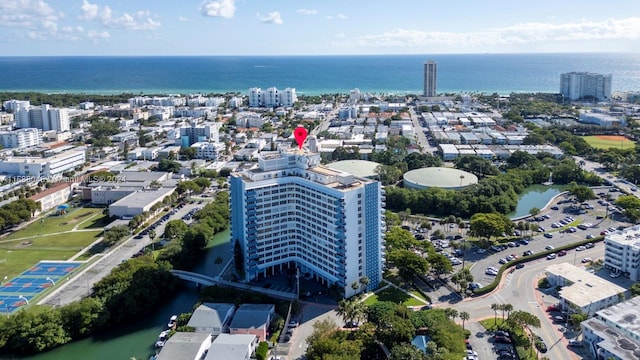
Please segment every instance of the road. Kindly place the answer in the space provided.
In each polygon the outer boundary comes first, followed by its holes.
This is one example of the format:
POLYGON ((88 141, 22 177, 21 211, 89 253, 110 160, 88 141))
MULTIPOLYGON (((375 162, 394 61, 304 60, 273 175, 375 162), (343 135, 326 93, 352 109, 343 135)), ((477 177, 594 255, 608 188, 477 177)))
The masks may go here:
MULTIPOLYGON (((120 264, 125 260, 129 259, 146 246, 151 244, 151 240, 147 235, 140 239, 135 239, 131 237, 127 239, 111 250, 107 253, 96 255, 98 259, 78 273, 73 275, 70 280, 60 284, 56 289, 37 303, 55 306, 62 306, 78 300, 90 294, 91 289, 94 284, 109 274, 111 270, 120 264)), ((192 209, 198 207, 203 207, 204 204, 188 204, 171 216, 169 220, 178 220, 192 209)), ((159 238, 164 232, 164 228, 167 222, 162 222, 155 230, 159 238)))
MULTIPOLYGON (((551 359, 571 359, 573 353, 568 350, 565 342, 558 342, 564 335, 558 330, 558 326, 553 324, 545 311, 547 306, 557 303, 557 298, 549 294, 544 294, 536 289, 538 280, 544 276, 546 266, 573 260, 571 254, 565 257, 560 257, 553 260, 540 259, 526 263, 525 267, 506 274, 499 288, 492 293, 481 297, 470 298, 454 303, 448 303, 434 304, 435 307, 452 307, 459 311, 466 311, 471 315, 470 324, 482 319, 494 317, 495 313, 491 308, 491 304, 512 304, 515 310, 522 310, 533 314, 540 318, 541 324, 541 329, 534 329, 534 332, 542 337, 549 350, 545 355, 551 359)), ((488 359, 497 357, 486 340, 489 336, 483 329, 476 326, 472 332, 472 344, 480 359, 488 359)), ((578 266, 582 265, 579 260, 583 257, 600 258, 604 256, 604 248, 601 244, 581 252, 578 259, 578 266)), ((498 313, 499 318, 502 313, 498 313)))
POLYGON ((410 115, 418 145, 422 147, 422 152, 434 155, 438 148, 430 145, 425 132, 429 129, 421 126, 420 120, 420 115, 415 112, 414 108, 409 108, 410 115))
POLYGON ((611 182, 614 186, 627 193, 635 196, 640 198, 640 194, 637 189, 635 191, 632 189, 636 189, 636 185, 627 182, 622 178, 618 177, 613 174, 609 172, 599 163, 591 161, 579 156, 574 156, 574 159, 577 164, 581 165, 584 170, 592 172, 605 179, 611 182))

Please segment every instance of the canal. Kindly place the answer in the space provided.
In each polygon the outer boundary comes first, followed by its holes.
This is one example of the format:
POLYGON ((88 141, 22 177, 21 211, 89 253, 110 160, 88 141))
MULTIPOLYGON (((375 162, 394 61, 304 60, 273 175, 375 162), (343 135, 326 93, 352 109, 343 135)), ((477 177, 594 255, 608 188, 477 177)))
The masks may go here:
MULTIPOLYGON (((133 359, 146 360, 155 353, 154 344, 160 332, 166 329, 166 325, 171 315, 192 311, 198 297, 195 285, 190 283, 185 283, 183 290, 169 300, 153 315, 141 321, 107 332, 67 344, 51 351, 26 358, 11 358, 0 356, 0 360, 18 359, 25 360, 74 360, 78 359, 103 360, 129 360, 133 359)), ((232 258, 229 246, 229 239, 230 233, 228 229, 215 235, 212 241, 208 244, 206 258, 196 267, 195 271, 203 274, 214 275, 221 271, 225 264, 232 258)))

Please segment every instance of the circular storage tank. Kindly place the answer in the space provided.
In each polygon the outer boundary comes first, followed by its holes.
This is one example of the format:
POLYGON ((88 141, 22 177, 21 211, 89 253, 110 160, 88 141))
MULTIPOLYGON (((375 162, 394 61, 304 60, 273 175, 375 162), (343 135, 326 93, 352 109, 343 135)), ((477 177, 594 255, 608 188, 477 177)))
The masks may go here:
POLYGON ((437 167, 428 167, 409 171, 403 175, 404 186, 408 188, 419 189, 423 189, 435 187, 453 190, 460 190, 465 188, 478 182, 477 176, 471 173, 453 168, 437 167))
POLYGON ((360 177, 369 178, 373 178, 377 179, 378 175, 375 171, 376 167, 381 164, 375 162, 362 160, 344 160, 327 164, 326 166, 333 169, 340 171, 346 172, 355 176, 360 177))

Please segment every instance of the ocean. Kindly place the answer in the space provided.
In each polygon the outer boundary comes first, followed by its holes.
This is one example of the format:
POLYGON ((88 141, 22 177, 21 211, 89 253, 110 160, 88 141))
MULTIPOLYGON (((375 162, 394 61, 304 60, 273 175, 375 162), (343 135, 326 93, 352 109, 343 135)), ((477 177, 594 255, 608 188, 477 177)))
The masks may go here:
POLYGON ((560 73, 575 71, 588 71, 612 75, 612 91, 640 91, 640 54, 581 53, 577 54, 490 54, 444 55, 314 56, 227 56, 205 57, 0 57, 0 91, 32 91, 50 93, 116 94, 120 93, 151 94, 248 92, 251 87, 295 88, 298 94, 310 95, 346 93, 355 88, 365 92, 384 94, 421 94, 423 87, 423 63, 428 60, 437 61, 437 93, 477 92, 507 94, 514 92, 535 92, 558 93, 560 73))

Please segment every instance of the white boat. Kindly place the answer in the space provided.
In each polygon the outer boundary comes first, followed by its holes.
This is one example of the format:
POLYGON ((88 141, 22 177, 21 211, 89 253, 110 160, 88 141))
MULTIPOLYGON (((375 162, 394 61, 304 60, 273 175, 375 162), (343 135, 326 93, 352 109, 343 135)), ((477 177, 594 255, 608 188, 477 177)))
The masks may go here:
POLYGON ((174 327, 177 321, 177 315, 172 315, 170 318, 169 323, 168 321, 167 327, 171 329, 172 328, 174 327))
POLYGON ((167 339, 169 332, 167 331, 163 331, 159 334, 158 339, 155 344, 155 346, 159 348, 163 347, 167 339))

